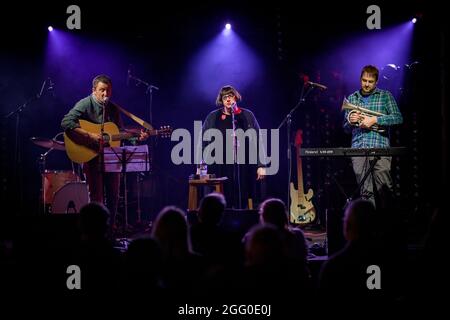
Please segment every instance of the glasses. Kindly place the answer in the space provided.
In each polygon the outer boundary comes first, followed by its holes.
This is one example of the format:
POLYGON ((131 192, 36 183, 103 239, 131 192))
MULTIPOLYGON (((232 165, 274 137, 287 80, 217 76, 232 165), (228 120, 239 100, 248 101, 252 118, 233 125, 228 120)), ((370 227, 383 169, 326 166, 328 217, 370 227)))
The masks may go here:
POLYGON ((233 94, 226 94, 228 95, 224 95, 223 94, 222 99, 225 100, 228 98, 235 98, 235 95, 233 94))

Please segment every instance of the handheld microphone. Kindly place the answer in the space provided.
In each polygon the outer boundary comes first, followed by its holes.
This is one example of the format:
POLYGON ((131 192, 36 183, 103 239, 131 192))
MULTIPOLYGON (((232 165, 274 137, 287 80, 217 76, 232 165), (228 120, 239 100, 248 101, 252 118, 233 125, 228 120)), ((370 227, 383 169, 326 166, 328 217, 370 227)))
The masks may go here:
POLYGON ((327 86, 317 83, 311 82, 312 81, 307 81, 306 83, 313 87, 316 87, 321 89, 322 90, 327 90, 327 86))

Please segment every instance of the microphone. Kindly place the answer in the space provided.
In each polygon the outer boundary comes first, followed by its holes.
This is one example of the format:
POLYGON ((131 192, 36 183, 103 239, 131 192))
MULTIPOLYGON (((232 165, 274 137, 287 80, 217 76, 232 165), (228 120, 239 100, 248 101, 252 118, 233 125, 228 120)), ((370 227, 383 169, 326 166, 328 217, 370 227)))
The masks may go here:
POLYGON ((52 96, 55 97, 54 88, 54 84, 51 78, 49 77, 48 79, 47 77, 48 85, 47 91, 50 91, 52 96))
POLYGON ((309 81, 306 82, 306 83, 313 87, 316 87, 321 89, 322 90, 327 90, 327 86, 317 83, 309 81))
POLYGON ((53 90, 54 88, 54 84, 51 78, 49 78, 51 77, 47 78, 48 84, 48 90, 53 90))
POLYGON ((105 105, 105 107, 108 103, 110 99, 110 97, 105 96, 103 99, 103 105, 105 105))

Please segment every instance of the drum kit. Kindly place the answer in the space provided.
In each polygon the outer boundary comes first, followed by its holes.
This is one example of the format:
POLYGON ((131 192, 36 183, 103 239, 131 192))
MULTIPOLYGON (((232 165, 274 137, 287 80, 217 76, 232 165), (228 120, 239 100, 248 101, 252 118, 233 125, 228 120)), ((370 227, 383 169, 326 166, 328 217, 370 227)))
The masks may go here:
MULTIPOLYGON (((46 159, 49 153, 53 151, 66 151, 65 142, 56 140, 57 137, 65 133, 61 132, 51 139, 36 137, 30 138, 31 142, 41 147, 48 149, 46 152, 40 155, 40 171, 42 180, 41 189, 41 203, 44 213, 59 214, 74 213, 78 213, 82 206, 89 203, 89 195, 86 181, 81 181, 82 174, 76 174, 73 160, 72 163, 72 170, 50 170, 46 168, 46 159)), ((112 172, 121 174, 121 188, 124 188, 121 192, 123 201, 123 222, 124 230, 128 230, 129 224, 128 225, 127 173, 134 172, 146 172, 150 171, 149 149, 147 145, 140 145, 138 146, 108 147, 104 149, 104 172, 112 172)), ((136 223, 141 223, 140 195, 140 186, 139 175, 136 175, 137 183, 137 219, 136 223)))
POLYGON ((40 155, 41 173, 42 182, 41 187, 41 192, 42 206, 45 213, 59 214, 64 213, 78 213, 81 207, 89 202, 89 198, 87 185, 85 181, 81 181, 80 177, 76 174, 72 162, 72 170, 48 170, 46 167, 46 159, 49 153, 53 151, 66 151, 63 140, 62 142, 55 139, 64 133, 59 133, 52 139, 33 137, 30 139, 33 143, 48 150, 44 153, 40 155))

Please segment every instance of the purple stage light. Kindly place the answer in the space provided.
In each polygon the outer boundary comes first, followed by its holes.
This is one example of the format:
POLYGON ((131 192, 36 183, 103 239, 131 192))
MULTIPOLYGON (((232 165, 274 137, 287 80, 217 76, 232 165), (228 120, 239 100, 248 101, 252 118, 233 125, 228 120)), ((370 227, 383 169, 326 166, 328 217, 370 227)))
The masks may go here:
POLYGON ((225 26, 226 29, 229 30, 231 29, 231 24, 229 23, 228 22, 225 26))
POLYGON ((49 26, 48 29, 49 32, 52 32, 53 31, 53 27, 51 26, 49 26))
POLYGON ((414 25, 417 21, 417 20, 418 19, 414 18, 411 20, 414 25))
POLYGON ((260 58, 253 49, 234 32, 230 29, 223 28, 221 32, 214 38, 203 46, 192 58, 186 71, 185 82, 184 86, 187 90, 183 92, 183 96, 190 96, 194 91, 196 95, 203 97, 209 97, 205 101, 214 101, 217 90, 226 84, 230 84, 243 91, 249 86, 263 77, 264 71, 264 66, 260 58))

